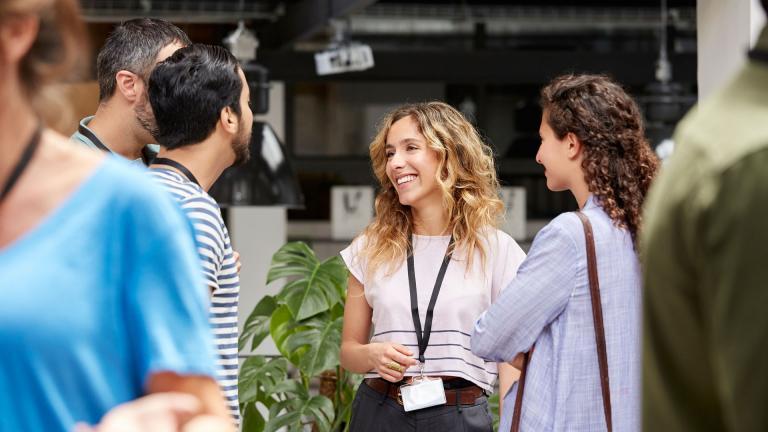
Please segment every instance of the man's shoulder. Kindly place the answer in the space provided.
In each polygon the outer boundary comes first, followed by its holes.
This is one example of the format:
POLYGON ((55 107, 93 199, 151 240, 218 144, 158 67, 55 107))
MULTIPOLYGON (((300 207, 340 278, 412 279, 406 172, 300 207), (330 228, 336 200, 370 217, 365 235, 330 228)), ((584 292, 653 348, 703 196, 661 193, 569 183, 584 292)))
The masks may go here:
POLYGON ((652 188, 646 208, 647 220, 651 225, 660 214, 679 213, 680 207, 703 209, 715 204, 718 192, 722 187, 722 176, 736 166, 742 166, 743 161, 768 148, 768 94, 768 80, 755 79, 763 72, 753 65, 747 65, 726 85, 691 110, 680 123, 674 135, 675 147, 674 154, 664 165, 652 188))
POLYGON ((83 133, 84 130, 93 134, 87 126, 94 116, 93 115, 85 117, 78 122, 78 126, 74 133, 70 136, 70 140, 76 143, 85 145, 91 148, 97 149, 98 148, 90 137, 83 133))
POLYGON ((675 133, 676 151, 680 158, 700 164, 704 170, 723 171, 751 153, 768 147, 768 124, 765 120, 768 116, 768 79, 763 79, 762 74, 768 78, 768 74, 759 67, 748 63, 731 81, 695 107, 680 123, 675 133))
POLYGON ((200 197, 204 192, 201 188, 188 180, 178 173, 169 169, 163 168, 150 167, 149 170, 154 180, 170 191, 178 201, 183 201, 200 197))

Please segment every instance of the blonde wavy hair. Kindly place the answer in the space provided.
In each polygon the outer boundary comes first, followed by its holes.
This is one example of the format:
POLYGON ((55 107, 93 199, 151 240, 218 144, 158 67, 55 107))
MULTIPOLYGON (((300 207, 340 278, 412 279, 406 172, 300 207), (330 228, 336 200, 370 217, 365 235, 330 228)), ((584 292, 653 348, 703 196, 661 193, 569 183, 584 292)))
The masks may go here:
POLYGON ((361 234, 365 240, 360 256, 367 264, 366 274, 370 276, 385 265, 388 273, 394 272, 407 257, 409 240, 413 230, 413 221, 410 207, 400 204, 397 192, 386 174, 387 158, 385 148, 388 132, 394 123, 406 117, 412 117, 426 141, 428 148, 435 152, 438 159, 437 182, 442 192, 442 203, 448 217, 448 227, 454 239, 448 251, 460 250, 466 252, 468 271, 471 266, 475 251, 479 251, 482 264, 485 264, 487 252, 482 242, 486 229, 496 227, 504 210, 503 204, 499 197, 499 186, 492 151, 462 114, 449 105, 441 102, 428 102, 401 106, 385 116, 379 125, 378 132, 370 145, 370 156, 374 173, 381 185, 375 201, 375 219, 361 234))

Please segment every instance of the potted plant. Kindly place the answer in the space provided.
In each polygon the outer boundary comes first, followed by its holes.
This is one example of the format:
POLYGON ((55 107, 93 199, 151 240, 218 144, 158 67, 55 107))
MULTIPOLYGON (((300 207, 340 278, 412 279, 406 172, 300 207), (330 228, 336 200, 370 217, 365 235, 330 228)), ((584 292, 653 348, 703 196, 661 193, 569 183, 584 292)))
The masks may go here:
POLYGON ((283 246, 273 257, 267 279, 268 284, 281 278, 288 281, 277 295, 264 297, 249 315, 239 340, 240 350, 249 345, 253 351, 269 334, 283 357, 271 358, 258 355, 248 358, 241 367, 239 378, 239 393, 244 431, 274 431, 284 427, 289 431, 301 431, 308 425, 320 432, 344 430, 349 421, 355 388, 359 383, 359 377, 348 374, 340 367, 339 358, 344 303, 348 273, 343 261, 337 256, 321 262, 304 242, 292 242, 283 246), (309 390, 315 384, 319 385, 319 395, 309 390))

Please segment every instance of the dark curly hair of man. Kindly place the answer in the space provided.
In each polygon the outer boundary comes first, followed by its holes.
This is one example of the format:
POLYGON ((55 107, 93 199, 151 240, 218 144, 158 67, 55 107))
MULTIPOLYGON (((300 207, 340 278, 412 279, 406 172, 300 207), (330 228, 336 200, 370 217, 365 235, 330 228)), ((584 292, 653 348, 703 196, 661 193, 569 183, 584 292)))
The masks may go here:
POLYGON ((595 197, 598 203, 618 226, 628 229, 636 246, 641 226, 643 202, 659 166, 659 160, 646 139, 642 115, 636 103, 620 85, 603 75, 565 75, 556 78, 542 89, 540 103, 549 125, 560 140, 572 132, 583 145, 583 156, 582 167, 589 190, 595 197))

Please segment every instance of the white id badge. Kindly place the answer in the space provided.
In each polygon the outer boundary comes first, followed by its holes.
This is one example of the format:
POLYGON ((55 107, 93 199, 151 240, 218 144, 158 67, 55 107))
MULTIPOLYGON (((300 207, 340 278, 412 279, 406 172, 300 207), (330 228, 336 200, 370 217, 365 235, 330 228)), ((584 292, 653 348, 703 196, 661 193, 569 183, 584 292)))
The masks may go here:
POLYGON ((407 384, 400 387, 400 394, 405 412, 417 410, 446 403, 446 397, 442 379, 437 378, 433 379, 427 378, 417 378, 411 384, 407 384))

